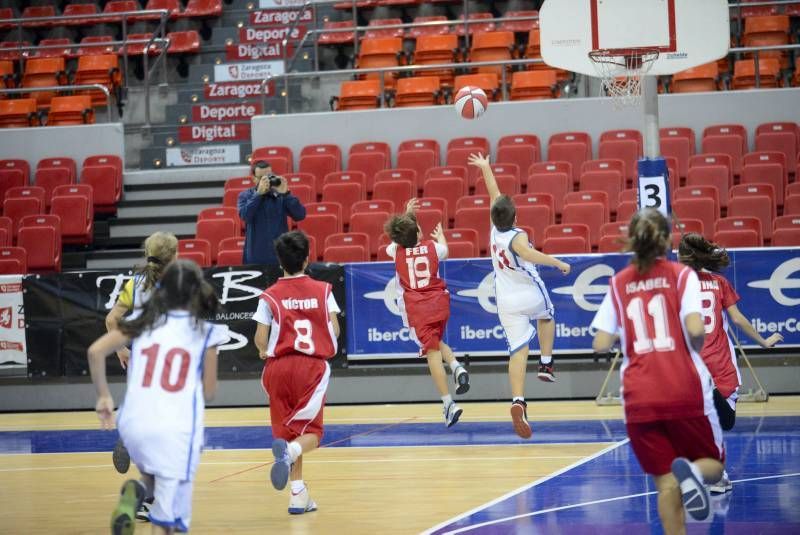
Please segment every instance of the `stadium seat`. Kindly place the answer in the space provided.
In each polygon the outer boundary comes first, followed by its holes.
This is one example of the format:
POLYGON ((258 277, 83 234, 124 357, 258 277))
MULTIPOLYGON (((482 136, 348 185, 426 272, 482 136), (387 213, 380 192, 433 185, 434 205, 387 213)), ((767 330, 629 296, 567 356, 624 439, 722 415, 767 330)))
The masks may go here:
POLYGON ((488 247, 490 226, 489 211, 485 208, 469 208, 460 210, 455 213, 454 228, 472 229, 477 233, 478 237, 477 244, 482 255, 486 253, 488 247))
POLYGON ((550 209, 552 220, 547 224, 554 224, 556 212, 555 209, 555 203, 552 195, 547 193, 521 193, 513 196, 512 199, 516 207, 529 206, 545 206, 550 209))
MULTIPOLYGON (((22 19, 53 17, 57 16, 58 14, 54 5, 35 5, 31 6, 25 7, 21 14, 22 19)), ((22 23, 22 26, 30 28, 45 27, 50 27, 58 24, 54 21, 27 21, 22 23)))
MULTIPOLYGON (((15 88, 16 84, 16 76, 14 68, 14 62, 7 60, 0 60, 0 79, 2 79, 2 84, 0 88, 15 88)), ((1 95, 0 98, 5 98, 5 95, 1 95)))
MULTIPOLYGON (((777 230, 783 228, 796 228, 800 227, 800 214, 787 214, 782 216, 775 218, 773 222, 773 230, 777 230)), ((11 228, 9 227, 3 227, 6 228, 11 228)))
POLYGON ((590 252, 589 244, 585 238, 578 236, 566 236, 564 237, 556 237, 546 238, 542 246, 542 251, 546 254, 581 254, 590 252))
POLYGON ((359 246, 363 247, 365 251, 370 251, 370 237, 368 234, 361 232, 350 232, 346 233, 337 233, 328 235, 325 240, 324 249, 333 246, 359 246))
MULTIPOLYGON (((111 54, 97 54, 93 55, 86 55, 78 57, 78 65, 74 80, 75 85, 99 84, 106 87, 112 96, 116 96, 122 82, 122 75, 119 69, 119 61, 117 55, 111 54)), ((106 106, 106 98, 102 91, 96 90, 79 91, 83 94, 88 94, 92 99, 92 106, 106 106)))
POLYGON ((50 107, 47 116, 47 126, 64 126, 90 124, 95 124, 95 116, 91 101, 91 97, 87 95, 78 95, 76 96, 56 96, 51 99, 49 105, 50 107))
MULTIPOLYGON (((494 31, 495 27, 494 22, 482 22, 471 24, 469 24, 467 30, 471 36, 476 34, 494 31)), ((486 12, 476 12, 467 14, 467 20, 471 21, 480 20, 489 20, 493 18, 493 14, 486 12)), ((463 14, 458 17, 457 21, 461 21, 461 24, 456 23, 454 24, 455 32, 459 37, 463 37, 465 34, 464 16, 463 14)))
POLYGON ((299 172, 304 173, 308 173, 314 176, 317 183, 322 184, 325 176, 331 173, 340 171, 341 167, 334 155, 330 154, 312 155, 300 156, 299 167, 299 172))
POLYGON ((477 245, 479 238, 477 231, 469 228, 455 228, 451 229, 445 229, 444 234, 447 241, 463 241, 475 244, 477 253, 478 250, 477 245))
MULTIPOLYGON (((512 189, 517 193, 520 189, 520 167, 514 163, 495 163, 490 166, 496 178, 503 176, 510 177, 517 183, 512 189)), ((482 173, 478 167, 470 166, 468 170, 469 176, 469 182, 472 186, 476 187, 483 182, 482 173)), ((510 191, 506 191, 501 187, 501 192, 511 194, 510 191)), ((485 187, 485 183, 482 187, 485 187)))
MULTIPOLYGON (((477 32, 471 40, 471 48, 468 55, 468 62, 506 62, 512 60, 515 49, 514 32, 500 31, 477 32)), ((503 65, 486 66, 473 69, 474 72, 479 73, 487 72, 496 73, 499 77, 505 67, 507 73, 509 69, 503 65)))
MULTIPOLYGON (((230 189, 224 190, 222 202, 222 207, 233 207, 238 209, 238 204, 239 194, 249 188, 238 188, 234 189, 230 189)), ((296 191, 292 189, 292 193, 296 195, 296 191)), ((310 199, 306 202, 313 202, 310 199)))
POLYGON ((757 236, 759 246, 763 245, 763 234, 761 226, 761 220, 755 217, 743 216, 741 217, 727 217, 717 220, 715 227, 715 233, 721 231, 751 230, 755 232, 757 236))
POLYGON ((439 166, 440 144, 434 139, 414 139, 412 140, 406 140, 401 142, 397 150, 400 151, 429 150, 435 152, 435 165, 439 166))
MULTIPOLYGON (((348 183, 342 182, 337 183, 331 183, 323 185, 321 198, 323 202, 333 202, 338 203, 344 207, 352 206, 356 201, 364 200, 365 196, 365 191, 361 184, 357 182, 352 182, 348 183)), ((347 225, 350 220, 350 211, 345 209, 342 215, 344 224, 347 225)))
POLYGON ((372 198, 375 200, 385 200, 393 202, 396 209, 402 209, 407 201, 416 195, 416 188, 410 180, 398 179, 396 180, 381 180, 375 183, 372 198))
POLYGON ((553 223, 554 215, 549 207, 542 205, 524 205, 516 207, 517 221, 517 225, 531 228, 533 233, 529 233, 529 238, 533 244, 541 244, 544 239, 544 232, 545 228, 553 223))
POLYGON ((447 202, 448 210, 445 214, 449 220, 455 217, 457 200, 461 197, 467 195, 468 192, 465 180, 460 177, 453 176, 449 178, 431 178, 426 180, 424 185, 423 192, 423 197, 435 197, 445 199, 447 202))
POLYGON ((353 204, 350 209, 353 214, 357 213, 376 212, 376 211, 383 212, 393 213, 397 211, 394 202, 389 200, 380 200, 374 199, 372 200, 365 200, 359 201, 353 204))
POLYGON ((719 217, 720 209, 719 192, 716 187, 707 185, 703 186, 689 186, 676 189, 673 196, 673 200, 678 200, 695 198, 700 199, 709 199, 714 201, 714 212, 716 215, 715 219, 719 217))
POLYGON ((463 208, 490 208, 490 200, 488 194, 484 194, 478 195, 463 196, 457 200, 455 209, 459 210, 463 208))
POLYGON ((180 15, 185 18, 214 18, 219 17, 223 14, 222 4, 222 0, 188 0, 184 10, 180 15))
POLYGON ((452 150, 457 149, 467 149, 475 153, 481 152, 485 157, 489 155, 491 151, 491 146, 487 137, 469 136, 471 137, 460 137, 451 139, 448 143, 446 148, 448 153, 452 150))
POLYGON ((336 245, 325 247, 323 254, 323 261, 340 264, 358 262, 367 262, 370 258, 369 253, 365 247, 360 245, 336 245))
POLYGON ((546 69, 548 70, 522 71, 512 73, 511 88, 509 96, 511 101, 552 99, 559 97, 559 89, 556 70, 546 69))
POLYGON ((81 46, 75 51, 75 56, 79 57, 87 55, 101 55, 105 54, 109 55, 118 53, 115 45, 99 46, 89 46, 92 45, 97 45, 105 43, 110 43, 114 41, 114 37, 107 35, 103 35, 101 36, 86 36, 82 38, 80 42, 81 46))
POLYGON ((13 223, 10 217, 0 216, 0 247, 10 246, 13 245, 13 223))
MULTIPOLYGON (((449 209, 448 204, 446 199, 437 197, 418 197, 419 209, 426 210, 439 210, 443 215, 448 213, 449 209)), ((444 228, 447 228, 446 221, 443 221, 444 228)))
POLYGON ((710 154, 697 154, 690 157, 689 164, 689 168, 722 166, 728 171, 728 187, 731 187, 734 183, 733 165, 730 157, 728 154, 716 153, 710 154))
POLYGON ((642 140, 641 135, 638 131, 632 130, 613 130, 602 133, 599 141, 598 156, 601 159, 617 159, 622 160, 625 164, 626 180, 628 184, 632 184, 638 173, 638 160, 642 154, 642 140))
MULTIPOLYGON (((513 175, 499 174, 494 175, 501 194, 512 196, 520 192, 520 182, 518 178, 513 175)), ((476 181, 475 184, 474 195, 487 195, 488 192, 485 181, 481 179, 476 181)))
MULTIPOLYGON (((369 29, 364 33, 364 38, 368 39, 385 38, 403 38, 405 32, 403 28, 395 28, 393 29, 369 29)), ((371 18, 368 22, 368 27, 383 26, 402 25, 403 23, 402 19, 398 18, 371 18)))
POLYGON ((362 191, 366 192, 366 177, 364 173, 360 171, 351 171, 338 171, 329 173, 324 176, 323 182, 323 186, 329 184, 357 184, 361 186, 362 191))
POLYGON ((219 243, 218 250, 219 252, 228 251, 241 251, 244 249, 246 241, 245 237, 233 237, 231 238, 227 238, 223 240, 219 243))
POLYGON ((583 223, 576 224, 564 224, 550 225, 545 228, 545 240, 552 238, 575 237, 579 237, 585 241, 587 249, 590 249, 590 230, 588 225, 583 223))
POLYGON ((761 247, 761 243, 756 232, 749 229, 743 229, 739 230, 723 230, 717 231, 714 235, 713 241, 723 247, 728 248, 751 247, 761 247))
MULTIPOLYGON (((447 222, 446 213, 441 208, 430 207, 426 208, 421 208, 416 211, 416 218, 424 236, 429 236, 430 234, 438 224, 442 224, 443 229, 448 227, 447 222)), ((428 201, 436 202, 437 198, 429 198, 428 201)))
POLYGON ((478 255, 476 251, 477 247, 471 242, 454 240, 447 243, 448 249, 448 254, 447 258, 454 259, 476 258, 478 255))
POLYGON ((28 185, 30 172, 29 164, 26 160, 14 159, 8 159, 4 160, 0 160, 0 202, 4 199, 7 190, 12 187, 23 187, 28 185))
POLYGON ((115 155, 98 155, 89 157, 84 160, 79 183, 90 185, 93 189, 93 198, 95 213, 114 214, 117 210, 117 205, 121 198, 123 180, 122 176, 123 170, 121 158, 115 155))
POLYGON ((19 223, 17 245, 27 251, 27 269, 33 272, 40 271, 44 272, 55 271, 61 271, 62 254, 61 227, 60 217, 54 215, 46 215, 42 214, 23 217, 19 223))
MULTIPOLYGON (((181 5, 179 0, 148 0, 144 10, 167 10, 169 13, 169 19, 176 19, 180 14, 181 5)), ((144 20, 148 19, 153 20, 158 20, 160 16, 154 15, 138 15, 135 20, 144 20)))
MULTIPOLYGON (((458 35, 446 33, 445 34, 423 35, 417 37, 414 55, 414 65, 431 65, 455 63, 459 56, 458 35)), ((423 71, 418 75, 425 76, 437 77, 443 86, 452 86, 454 81, 454 73, 453 69, 442 69, 440 70, 429 70, 423 71)), ((410 34, 415 29, 411 28, 410 34)))
POLYGON ((352 145, 349 151, 347 166, 347 171, 359 171, 365 174, 367 191, 372 193, 373 189, 375 175, 379 172, 388 169, 391 165, 391 152, 388 144, 381 142, 366 142, 352 145))
POLYGON ((755 164, 745 166, 741 179, 741 185, 768 184, 772 186, 775 198, 775 202, 777 206, 783 206, 784 202, 784 191, 786 187, 786 174, 784 168, 777 164, 755 164))
POLYGON ((432 76, 402 78, 398 79, 394 100, 394 106, 399 108, 438 105, 444 103, 444 95, 440 87, 440 81, 438 77, 432 76))
MULTIPOLYGON (((110 0, 105 5, 103 12, 105 14, 111 14, 140 11, 141 8, 136 0, 110 0)), ((120 22, 122 19, 121 15, 110 19, 105 20, 116 22, 120 22)), ((130 17, 128 20, 131 21, 130 17)))
POLYGON ((785 198, 783 215, 800 215, 800 195, 790 195, 785 198))
MULTIPOLYGON (((695 233, 705 235, 705 228, 702 221, 698 219, 687 218, 674 221, 674 229, 682 234, 691 233, 695 233)), ((711 229, 709 229, 709 233, 711 233, 711 229)))
POLYGON ((238 266, 243 264, 243 249, 229 249, 227 250, 222 250, 218 251, 216 265, 221 267, 230 266, 238 266))
POLYGON ((93 24, 97 20, 90 15, 96 15, 98 12, 98 5, 91 3, 78 3, 74 4, 69 4, 64 7, 62 15, 67 16, 86 16, 79 19, 71 19, 64 22, 68 25, 74 25, 78 26, 82 25, 93 24))
POLYGON ((55 167, 45 167, 36 169, 34 182, 36 186, 43 188, 45 191, 45 205, 49 209, 54 189, 59 186, 72 184, 75 182, 70 179, 70 172, 67 168, 55 167))
POLYGON ((42 39, 39 43, 39 49, 32 52, 29 56, 31 58, 55 58, 70 59, 71 55, 71 49, 72 41, 68 38, 53 38, 51 39, 42 39), (59 47, 57 48, 49 48, 51 47, 59 47))
MULTIPOLYGON (((529 194, 538 194, 542 193, 551 195, 554 200, 556 215, 562 214, 564 203, 563 198, 571 189, 571 184, 568 173, 562 172, 546 172, 542 173, 538 172, 534 172, 529 175, 526 186, 526 192, 529 194)), ((539 164, 534 164, 534 167, 539 164)))
POLYGON ((331 109, 340 111, 374 109, 380 108, 381 94, 380 81, 377 79, 369 79, 365 80, 353 80, 341 82, 339 95, 331 98, 331 109))
POLYGON ((462 88, 466 86, 478 87, 484 91, 489 101, 497 101, 501 100, 502 94, 500 87, 500 82, 496 73, 482 73, 459 75, 454 78, 453 87, 454 95, 462 88))
POLYGON ((629 229, 629 222, 610 222, 603 224, 600 228, 600 234, 601 238, 609 236, 627 236, 629 229))
POLYGON ((612 235, 606 235, 601 237, 598 246, 597 253, 621 253, 625 245, 625 236, 620 234, 614 234, 612 235))
POLYGON ((178 242, 178 250, 177 257, 194 260, 200 267, 210 267, 211 263, 211 244, 208 240, 202 239, 180 239, 178 242))
POLYGON ((195 238, 207 240, 211 246, 211 262, 216 264, 219 243, 226 238, 237 237, 240 232, 240 223, 234 219, 228 218, 222 219, 198 219, 195 238))
MULTIPOLYGON (((49 57, 47 58, 32 58, 27 61, 21 83, 21 87, 26 88, 54 87, 55 86, 65 85, 67 81, 66 75, 65 60, 63 57, 49 57)), ((47 108, 51 99, 57 94, 52 91, 40 91, 38 92, 32 92, 27 96, 36 100, 39 109, 47 108)))
MULTIPOLYGON (((320 34, 318 41, 320 45, 337 46, 352 44, 354 40, 355 33, 347 31, 340 31, 336 32, 324 32, 320 34)), ((322 26, 323 30, 341 30, 353 28, 354 24, 352 20, 346 20, 342 21, 324 21, 322 26)))
POLYGON ((290 191, 294 191, 294 189, 300 186, 308 187, 312 191, 312 196, 315 200, 318 197, 319 191, 317 187, 317 181, 315 176, 309 173, 288 173, 283 175, 288 183, 290 191))
POLYGON ((718 218, 718 212, 715 211, 716 204, 714 199, 704 198, 695 198, 691 198, 675 199, 672 204, 673 212, 679 220, 690 219, 696 219, 702 221, 704 232, 710 238, 715 222, 718 218))
POLYGON ((772 246, 779 247, 795 247, 800 246, 800 228, 781 228, 774 231, 772 239, 772 246))
POLYGON ((217 206, 203 209, 198 213, 198 222, 204 220, 230 219, 237 222, 237 228, 240 230, 233 236, 241 236, 241 231, 244 227, 244 222, 239 217, 238 210, 234 207, 217 206))
POLYGON ((578 176, 577 175, 581 169, 584 162, 592 159, 592 140, 588 133, 582 132, 565 132, 555 134, 550 137, 548 144, 547 159, 551 162, 566 162, 570 163, 569 177, 570 181, 570 186, 577 183, 578 176))
POLYGON ((541 160, 541 151, 540 140, 536 135, 528 134, 502 136, 498 142, 495 159, 497 164, 515 164, 521 172, 527 172, 531 165, 541 160))
POLYGON ((790 175, 796 175, 797 171, 796 167, 797 163, 800 158, 800 127, 797 123, 783 122, 767 123, 758 126, 756 131, 755 146, 755 151, 776 151, 781 152, 785 155, 787 168, 790 175))
POLYGON ((196 54, 200 52, 200 34, 195 30, 189 30, 185 31, 172 31, 167 34, 170 44, 168 50, 168 54, 196 54))
POLYGON ((42 210, 44 210, 46 194, 44 188, 36 186, 24 186, 20 187, 11 187, 6 192, 5 199, 16 198, 34 198, 40 205, 42 210))
POLYGON ((565 204, 562 219, 562 224, 571 225, 582 223, 588 224, 590 230, 589 237, 589 242, 591 247, 595 247, 599 244, 600 234, 599 230, 602 225, 608 221, 607 212, 607 207, 599 203, 591 202, 590 203, 570 204, 565 204))
POLYGON ((736 61, 734 65, 734 73, 730 89, 737 90, 754 89, 758 87, 763 88, 776 88, 780 86, 780 72, 781 68, 779 60, 774 58, 763 58, 759 60, 759 70, 760 85, 757 84, 755 75, 756 71, 755 63, 753 59, 744 59, 736 61))
POLYGON ((274 173, 279 175, 283 175, 294 172, 293 157, 293 153, 291 148, 284 146, 266 146, 255 149, 250 158, 251 163, 255 163, 259 161, 265 161, 269 163, 274 173))
POLYGON ((584 190, 586 191, 570 192, 564 196, 564 205, 571 204, 578 204, 595 203, 600 204, 603 208, 604 222, 608 221, 610 211, 609 206, 608 196, 605 191, 600 191, 584 190))
MULTIPOLYGON (((498 30, 515 32, 516 33, 527 34, 531 29, 539 27, 539 19, 533 20, 509 20, 502 22, 497 26, 498 30)), ((509 10, 504 15, 505 18, 513 19, 519 17, 538 17, 539 14, 537 10, 509 10)))
POLYGON ((737 217, 752 216, 760 219, 764 237, 768 242, 772 238, 773 220, 775 216, 775 209, 773 201, 767 195, 748 195, 746 196, 733 196, 730 200, 728 212, 728 217, 737 217))
MULTIPOLYGON (((311 214, 301 221, 297 223, 298 228, 308 236, 314 239, 316 243, 324 244, 328 235, 341 232, 341 218, 332 213, 319 213, 317 214, 311 214)), ((318 255, 309 253, 310 262, 317 261, 318 255)))
POLYGON ((408 169, 414 172, 416 178, 415 187, 421 191, 423 184, 423 180, 428 170, 438 165, 438 159, 435 155, 434 151, 427 149, 421 150, 401 150, 397 155, 397 164, 398 168, 408 169))
POLYGON ((0 128, 20 128, 40 125, 40 121, 37 112, 37 104, 35 99, 31 98, 7 99, 0 100, 0 128))
POLYGON ((616 170, 601 171, 587 170, 582 173, 580 177, 579 186, 580 191, 601 191, 606 193, 608 208, 611 212, 615 213, 617 207, 619 194, 624 189, 624 176, 620 171, 616 170))
MULTIPOLYGON (((337 219, 336 232, 341 232, 343 224, 342 214, 343 212, 343 205, 337 202, 315 202, 306 206, 307 215, 324 214, 333 214, 337 219)), ((321 243, 321 246, 324 246, 324 239, 321 243)))
POLYGON ((744 155, 748 150, 748 141, 747 130, 743 125, 737 124, 723 124, 710 126, 704 129, 701 147, 702 153, 719 153, 729 155, 731 159, 733 175, 737 177, 741 175, 742 169, 742 160, 744 155))
POLYGON ((689 158, 696 153, 696 141, 694 131, 690 128, 684 127, 660 128, 660 143, 662 156, 667 157, 675 157, 677 164, 677 171, 680 178, 685 179, 687 175, 689 166, 689 158))
POLYGON ((48 158, 44 158, 38 161, 37 166, 37 171, 45 169, 62 169, 66 172, 66 176, 68 183, 74 183, 77 177, 77 166, 74 159, 67 157, 50 157, 48 158))
POLYGON ((734 186, 730 189, 730 198, 750 196, 765 196, 769 198, 772 205, 773 218, 777 215, 776 199, 773 186, 767 183, 750 183, 746 184, 741 184, 734 186))
POLYGON ((729 176, 728 170, 722 166, 710 166, 706 167, 696 167, 690 168, 688 174, 686 182, 686 188, 678 188, 681 189, 703 187, 712 187, 716 190, 720 205, 722 209, 726 209, 728 204, 729 176))
POLYGON ((446 166, 438 166, 428 169, 424 178, 423 185, 430 179, 439 178, 461 178, 468 186, 468 169, 466 166, 454 165, 450 165, 446 166))
POLYGON ((638 202, 638 193, 637 189, 633 188, 629 188, 624 190, 620 192, 618 199, 618 203, 629 202, 638 202))
POLYGON ((94 222, 93 192, 91 186, 80 184, 56 186, 53 191, 50 213, 60 217, 62 242, 68 244, 77 244, 84 245, 92 243, 93 239, 94 222))
POLYGON ((28 272, 27 267, 27 255, 26 250, 20 247, 2 246, 4 247, 0 247, 0 275, 26 274, 28 272))
POLYGON ((783 152, 775 151, 755 151, 750 153, 745 154, 743 160, 743 168, 750 167, 755 167, 753 174, 756 170, 771 175, 776 174, 779 168, 783 177, 782 182, 786 188, 788 185, 788 170, 786 160, 786 156, 783 152))
MULTIPOLYGON (((405 64, 402 39, 398 38, 376 38, 374 39, 362 39, 360 42, 359 53, 355 63, 357 69, 364 69, 394 67, 405 64)), ((397 72, 390 71, 383 73, 383 84, 385 89, 394 89, 397 72)), ((382 73, 371 73, 358 76, 362 79, 373 79, 380 80, 382 73)))
POLYGON ((244 176, 242 177, 233 177, 226 180, 224 184, 224 191, 228 191, 230 189, 235 189, 239 190, 246 189, 253 187, 253 179, 249 176, 244 176))
POLYGON ((379 243, 379 237, 383 232, 384 225, 391 215, 387 212, 374 211, 376 212, 366 212, 353 214, 350 221, 350 232, 367 234, 370 239, 370 248, 368 252, 370 256, 377 255, 379 243))
MULTIPOLYGON (((790 44, 790 21, 788 15, 776 15, 769 16, 756 16, 746 18, 742 45, 746 47, 780 46, 790 44)), ((773 58, 780 62, 782 68, 788 68, 788 54, 780 50, 761 50, 758 58, 765 59, 773 58)))

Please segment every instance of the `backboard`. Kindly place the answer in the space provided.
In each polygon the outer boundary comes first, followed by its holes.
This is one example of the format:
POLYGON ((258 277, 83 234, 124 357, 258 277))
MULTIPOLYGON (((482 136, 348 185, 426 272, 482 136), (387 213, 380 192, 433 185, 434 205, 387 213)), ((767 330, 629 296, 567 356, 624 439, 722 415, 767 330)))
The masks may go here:
POLYGON ((661 53, 649 71, 649 75, 667 75, 720 59, 728 53, 730 42, 730 20, 727 0, 546 0, 540 11, 541 50, 543 59, 548 65, 596 77, 595 67, 588 55, 592 50, 605 49, 653 48, 661 53))

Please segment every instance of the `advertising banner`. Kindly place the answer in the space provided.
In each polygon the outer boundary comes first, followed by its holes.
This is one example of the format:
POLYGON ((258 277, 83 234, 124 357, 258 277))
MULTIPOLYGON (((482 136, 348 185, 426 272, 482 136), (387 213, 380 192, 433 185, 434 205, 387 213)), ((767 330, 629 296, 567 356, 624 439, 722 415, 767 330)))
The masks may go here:
MULTIPOLYGON (((261 81, 252 82, 210 83, 204 85, 204 98, 207 100, 230 100, 238 98, 243 99, 253 99, 261 97, 261 81)), ((274 96, 274 82, 271 82, 266 85, 267 96, 274 96)))
POLYGON ((262 114, 262 106, 260 102, 244 102, 233 104, 200 104, 192 106, 192 122, 195 123, 237 121, 244 121, 248 120, 254 116, 262 114))
MULTIPOLYGON (((226 60, 232 61, 271 60, 284 60, 284 48, 281 42, 269 42, 267 43, 246 43, 236 44, 234 43, 226 44, 226 60)), ((289 43, 285 49, 285 57, 291 58, 294 51, 294 46, 289 43)))
POLYGON ((240 152, 240 146, 238 145, 222 145, 187 147, 170 147, 166 149, 166 163, 167 167, 176 166, 205 165, 239 164, 241 159, 240 152))
POLYGON ((15 375, 27 375, 27 355, 25 333, 25 319, 22 288, 22 275, 5 275, 0 277, 0 375, 4 376, 15 375))
POLYGON ((298 8, 303 6, 305 4, 305 0, 259 0, 259 8, 264 9, 298 8))
POLYGON ((244 44, 249 43, 255 43, 276 44, 284 39, 295 41, 302 39, 308 31, 308 27, 303 25, 299 25, 292 28, 286 27, 255 28, 243 27, 239 29, 239 41, 244 44))
POLYGON ((249 18, 250 26, 285 26, 293 24, 299 20, 299 22, 311 23, 313 20, 313 11, 310 9, 301 10, 295 9, 270 9, 268 10, 259 10, 250 12, 249 18))
MULTIPOLYGON (((725 273, 742 297, 739 307, 763 337, 778 331, 785 337, 784 346, 800 346, 800 249, 761 249, 731 251, 732 265, 725 273)), ((354 360, 412 356, 417 354, 417 346, 409 339, 408 330, 403 327, 397 303, 397 289, 393 263, 349 264, 346 269, 348 299, 348 358, 354 360)), ((492 268, 489 258, 472 260, 449 260, 442 263, 440 269, 451 294, 451 310, 447 328, 446 341, 458 355, 506 355, 508 350, 503 330, 497 319, 492 268)), ((590 353, 593 334, 589 326, 608 288, 608 278, 628 264, 628 256, 619 254, 563 256, 572 267, 571 274, 564 276, 554 268, 540 268, 540 273, 555 308, 556 332, 555 351, 566 353, 590 353)), ((754 347, 753 343, 741 334, 737 333, 744 346, 754 347)), ((538 342, 535 338, 531 344, 531 351, 538 351, 538 342)))
POLYGON ((262 81, 269 75, 274 75, 283 74, 284 70, 284 61, 268 61, 264 62, 256 62, 214 65, 214 82, 251 81, 262 81))
POLYGON ((180 143, 192 143, 230 141, 250 141, 250 123, 231 123, 231 124, 185 125, 178 127, 178 139, 180 143))

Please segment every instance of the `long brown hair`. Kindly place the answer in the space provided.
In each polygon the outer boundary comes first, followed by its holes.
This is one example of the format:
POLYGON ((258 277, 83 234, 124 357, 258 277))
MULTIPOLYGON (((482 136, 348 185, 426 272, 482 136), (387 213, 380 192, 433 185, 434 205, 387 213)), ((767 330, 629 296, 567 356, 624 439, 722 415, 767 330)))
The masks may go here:
POLYGON ((671 237, 668 220, 659 212, 651 208, 638 211, 632 218, 629 227, 629 233, 625 251, 634 253, 632 263, 640 274, 646 273, 659 257, 665 256, 671 244, 671 237))
POLYGON ((730 259, 726 250, 715 243, 705 239, 702 235, 695 233, 690 233, 683 236, 678 249, 678 257, 680 262, 689 266, 697 271, 704 269, 715 272, 720 272, 730 264, 730 259))
POLYGON ((143 290, 151 290, 161 278, 166 267, 176 256, 177 252, 178 240, 174 234, 160 231, 152 234, 145 241, 143 246, 146 258, 146 264, 138 268, 136 272, 142 275, 144 279, 142 287, 143 290))
POLYGON ((119 330, 128 337, 135 338, 145 332, 162 324, 167 313, 172 310, 188 310, 195 321, 215 316, 219 308, 218 300, 211 285, 205 281, 202 271, 194 261, 178 259, 168 265, 150 298, 144 305, 141 314, 137 317, 128 321, 124 320, 119 323, 119 330))

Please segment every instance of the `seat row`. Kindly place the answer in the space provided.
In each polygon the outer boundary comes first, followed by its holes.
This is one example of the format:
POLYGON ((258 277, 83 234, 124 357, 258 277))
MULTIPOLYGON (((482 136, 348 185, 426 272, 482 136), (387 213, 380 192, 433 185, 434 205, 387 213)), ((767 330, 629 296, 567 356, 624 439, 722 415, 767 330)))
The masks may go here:
POLYGON ((12 241, 12 220, 7 217, 0 217, 0 274, 4 275, 15 274, 25 274, 39 272, 57 272, 61 270, 62 256, 62 217, 57 214, 38 214, 27 216, 21 219, 16 230, 16 239, 12 241))

